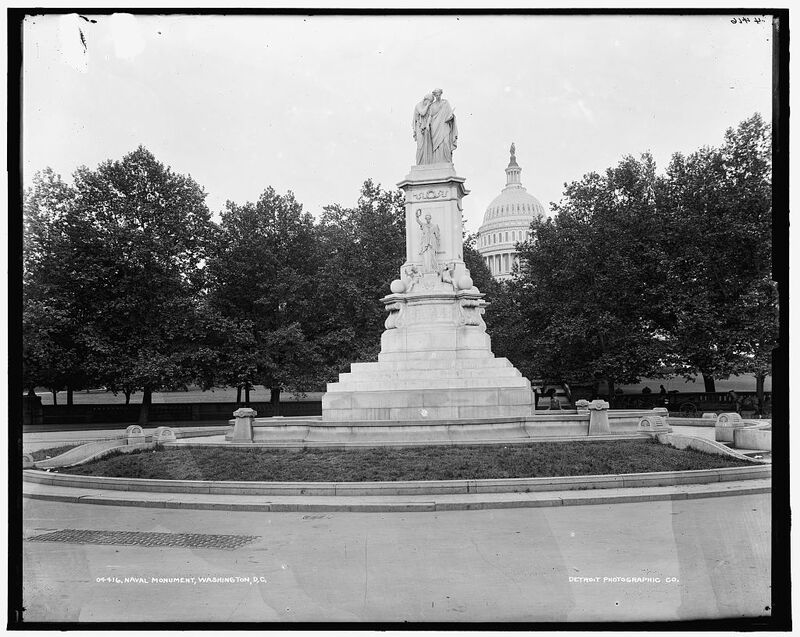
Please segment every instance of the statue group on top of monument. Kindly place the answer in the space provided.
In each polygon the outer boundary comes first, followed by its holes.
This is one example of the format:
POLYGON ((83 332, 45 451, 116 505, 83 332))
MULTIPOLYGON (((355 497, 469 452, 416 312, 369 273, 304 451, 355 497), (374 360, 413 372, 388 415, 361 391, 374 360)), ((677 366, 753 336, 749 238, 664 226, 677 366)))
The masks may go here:
POLYGON ((423 97, 421 102, 415 106, 413 118, 413 135, 417 145, 416 164, 421 165, 445 162, 452 162, 452 152, 456 148, 458 135, 454 111, 447 100, 441 99, 442 89, 438 88, 423 97))

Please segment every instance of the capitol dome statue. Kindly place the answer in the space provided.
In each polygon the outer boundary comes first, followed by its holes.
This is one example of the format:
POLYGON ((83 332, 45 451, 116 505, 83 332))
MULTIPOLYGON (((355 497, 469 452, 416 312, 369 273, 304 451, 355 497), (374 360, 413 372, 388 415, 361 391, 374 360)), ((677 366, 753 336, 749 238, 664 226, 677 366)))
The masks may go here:
POLYGON ((514 264, 517 258, 515 244, 527 239, 530 233, 529 227, 533 219, 546 216, 546 212, 541 203, 522 186, 520 176, 522 170, 516 160, 514 143, 510 149, 510 161, 506 169, 507 183, 501 192, 487 207, 482 224, 477 235, 477 250, 484 260, 496 281, 510 278, 514 264))

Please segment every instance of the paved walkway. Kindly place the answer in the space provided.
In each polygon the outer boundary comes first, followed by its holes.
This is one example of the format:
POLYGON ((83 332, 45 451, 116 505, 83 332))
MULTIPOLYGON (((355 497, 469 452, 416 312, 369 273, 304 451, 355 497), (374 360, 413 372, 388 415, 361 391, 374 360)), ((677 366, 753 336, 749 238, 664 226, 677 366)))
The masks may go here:
POLYGON ((770 600, 770 502, 768 494, 718 498, 606 505, 421 513, 261 513, 154 509, 24 500, 24 533, 26 538, 62 529, 143 532, 123 535, 137 545, 109 545, 24 541, 23 550, 25 620, 32 621, 387 621, 520 621, 644 621, 768 615, 770 600), (183 539, 174 533, 259 536, 237 548, 223 549, 218 537, 201 547, 143 545, 183 539), (201 583, 199 577, 224 578, 201 583))

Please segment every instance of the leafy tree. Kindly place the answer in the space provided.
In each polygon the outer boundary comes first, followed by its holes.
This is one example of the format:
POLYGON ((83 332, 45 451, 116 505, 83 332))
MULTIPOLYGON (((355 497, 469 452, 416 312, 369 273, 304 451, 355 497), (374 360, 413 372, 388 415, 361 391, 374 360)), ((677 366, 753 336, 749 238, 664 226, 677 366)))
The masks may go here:
POLYGON ((758 113, 725 134, 725 142, 721 148, 705 147, 687 157, 675 153, 667 172, 664 212, 665 228, 663 243, 671 258, 666 265, 671 289, 668 312, 671 317, 669 328, 677 347, 681 364, 677 369, 688 377, 702 374, 707 392, 715 391, 714 379, 752 371, 763 381, 764 364, 776 342, 774 316, 778 302, 769 292, 771 245, 771 149, 769 128, 758 113))
POLYGON ((76 192, 49 168, 34 175, 33 186, 25 193, 23 211, 23 374, 24 384, 31 393, 37 385, 51 388, 55 405, 57 391, 67 389, 67 404, 72 404, 73 391, 90 382, 81 363, 83 353, 80 341, 83 325, 79 319, 79 299, 71 285, 71 274, 77 267, 75 256, 71 250, 66 224, 70 208, 75 202, 76 192))
POLYGON ((181 388, 198 376, 196 353, 203 338, 197 327, 198 303, 204 288, 204 266, 214 234, 202 188, 189 177, 177 174, 156 160, 152 153, 141 147, 117 161, 106 161, 93 171, 82 167, 74 174, 76 198, 64 219, 75 267, 70 273, 70 287, 76 297, 92 301, 79 304, 78 319, 84 327, 80 338, 87 355, 82 363, 90 373, 114 391, 144 391, 139 423, 147 423, 153 391, 181 388))
POLYGON ((379 299, 390 293, 390 282, 399 277, 399 269, 405 259, 405 218, 403 193, 398 190, 383 190, 380 185, 368 180, 363 184, 357 204, 353 209, 331 204, 325 208, 318 227, 321 249, 321 268, 319 274, 318 307, 321 311, 318 317, 320 332, 325 334, 323 345, 326 380, 333 380, 337 372, 343 371, 351 361, 375 360, 379 352, 381 335, 384 329, 385 312, 379 299))
POLYGON ((563 199, 555 208, 555 219, 533 220, 530 240, 520 245, 518 275, 504 287, 507 296, 494 310, 502 309, 503 320, 496 322, 498 351, 508 356, 528 375, 564 380, 608 380, 612 396, 614 384, 635 382, 642 376, 658 376, 669 358, 669 344, 661 327, 661 308, 665 294, 663 267, 665 257, 653 235, 658 236, 660 226, 656 192, 659 187, 652 158, 645 154, 640 161, 629 156, 602 175, 592 172, 579 181, 567 185, 563 199))
POLYGON ((236 334, 227 365, 215 381, 245 387, 246 391, 254 384, 270 386, 274 415, 279 414, 279 397, 282 389, 307 390, 314 382, 320 355, 316 338, 325 331, 316 321, 320 313, 316 300, 318 257, 318 247, 311 215, 304 212, 292 193, 280 196, 269 186, 255 203, 249 202, 239 205, 229 201, 222 215, 221 233, 208 267, 210 276, 209 305, 232 326, 236 334))
POLYGON ((498 283, 494 280, 488 267, 477 250, 476 245, 476 234, 466 236, 463 246, 463 253, 465 264, 470 273, 473 283, 482 292, 487 294, 487 298, 492 298, 498 289, 498 283))

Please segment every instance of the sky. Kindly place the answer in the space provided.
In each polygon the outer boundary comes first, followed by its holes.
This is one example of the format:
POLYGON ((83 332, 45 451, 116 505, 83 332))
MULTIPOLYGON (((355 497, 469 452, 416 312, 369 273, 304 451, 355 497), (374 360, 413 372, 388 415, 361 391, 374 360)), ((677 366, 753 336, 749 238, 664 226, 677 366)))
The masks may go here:
POLYGON ((315 216, 328 204, 354 205, 367 177, 391 189, 407 175, 416 157, 411 125, 413 106, 437 86, 455 110, 460 138, 453 162, 470 193, 463 201, 467 230, 474 233, 481 224, 485 208, 504 186, 509 145, 514 141, 523 184, 547 209, 561 198, 564 184, 614 165, 624 157, 650 151, 663 171, 674 151, 689 153, 704 145, 721 145, 725 130, 757 112, 771 120, 772 33, 770 19, 732 24, 732 16, 578 15, 408 16, 170 15, 32 15, 23 25, 23 179, 29 185, 35 171, 50 166, 66 179, 82 164, 91 168, 108 159, 119 159, 142 144, 178 173, 189 174, 208 192, 207 203, 216 215, 228 201, 254 201, 267 186, 291 192, 315 216))

